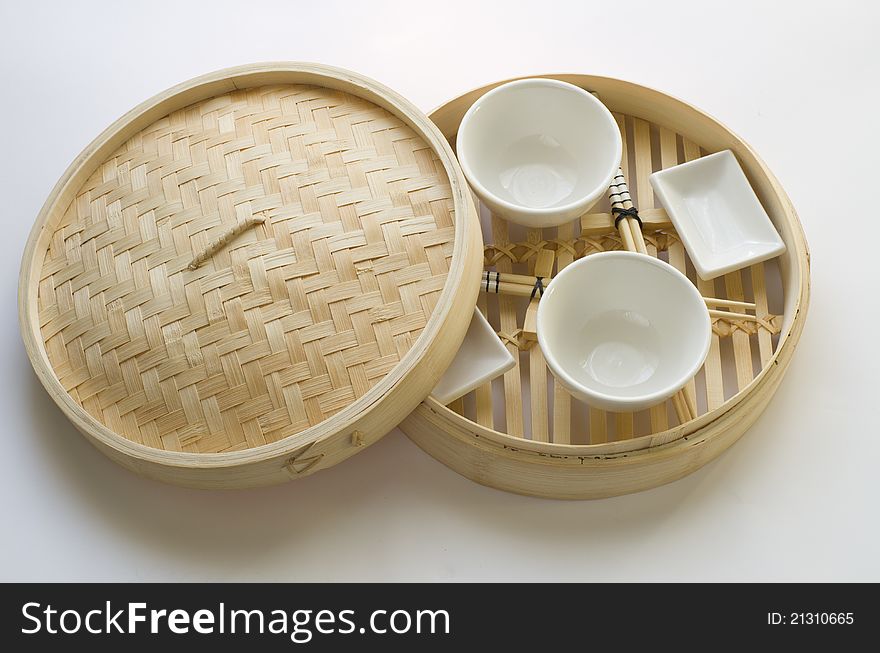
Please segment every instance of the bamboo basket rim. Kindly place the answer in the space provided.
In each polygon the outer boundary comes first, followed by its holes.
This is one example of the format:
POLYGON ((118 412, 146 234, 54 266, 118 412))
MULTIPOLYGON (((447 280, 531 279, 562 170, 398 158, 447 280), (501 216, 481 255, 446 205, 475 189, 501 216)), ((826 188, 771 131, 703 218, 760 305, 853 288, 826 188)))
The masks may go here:
POLYGON ((151 97, 124 114, 103 131, 74 159, 54 186, 37 216, 24 248, 18 286, 19 324, 25 348, 38 379, 68 419, 81 431, 86 432, 101 444, 131 459, 170 468, 205 469, 235 467, 278 457, 318 442, 344 430, 377 408, 388 393, 406 380, 410 372, 423 362, 427 350, 449 318, 455 319, 461 300, 477 294, 477 281, 467 278, 468 267, 461 262, 479 254, 471 251, 467 225, 473 211, 470 195, 451 148, 434 124, 407 99, 385 86, 365 76, 343 69, 316 63, 292 61, 270 61, 225 68, 187 80, 151 97), (443 166, 452 190, 453 211, 456 216, 452 258, 447 278, 438 301, 423 330, 398 364, 363 395, 334 415, 300 432, 274 442, 237 451, 214 453, 196 453, 162 450, 134 442, 120 435, 90 415, 62 386, 49 360, 39 329, 36 288, 29 287, 45 256, 42 239, 57 211, 65 209, 81 184, 103 161, 103 156, 110 153, 133 134, 175 110, 223 93, 279 83, 308 83, 350 92, 387 110, 401 119, 434 150, 443 166))
MULTIPOLYGON (((661 97, 678 105, 678 109, 688 112, 727 132, 739 148, 738 154, 745 153, 768 180, 781 204, 782 211, 792 234, 791 242, 786 242, 797 272, 792 315, 786 310, 777 346, 768 362, 749 384, 723 403, 720 407, 684 424, 660 432, 615 442, 591 444, 566 444, 536 441, 514 436, 479 424, 457 413, 430 396, 422 403, 431 411, 441 415, 458 427, 470 431, 475 437, 473 441, 505 451, 519 451, 532 452, 552 460, 560 457, 578 459, 599 458, 605 460, 626 457, 644 456, 672 450, 688 440, 688 436, 728 416, 731 410, 767 383, 772 371, 797 343, 797 338, 790 338, 802 331, 809 304, 810 288, 809 279, 810 255, 805 233, 793 205, 776 177, 754 149, 734 131, 712 116, 682 99, 650 87, 612 77, 579 73, 549 73, 514 77, 475 87, 440 105, 428 113, 429 118, 440 125, 455 105, 465 101, 469 107, 480 96, 499 85, 518 80, 539 77, 558 79, 583 86, 596 82, 616 85, 628 92, 661 97)), ((616 110, 640 117, 630 110, 608 106, 612 111, 616 110)), ((663 124, 654 117, 651 122, 663 124)))

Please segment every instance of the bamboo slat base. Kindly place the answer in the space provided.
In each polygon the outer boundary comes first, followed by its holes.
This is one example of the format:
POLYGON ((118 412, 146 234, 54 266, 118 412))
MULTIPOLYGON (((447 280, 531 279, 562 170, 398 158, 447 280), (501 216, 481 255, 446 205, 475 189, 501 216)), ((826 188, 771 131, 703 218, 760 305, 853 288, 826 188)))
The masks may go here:
MULTIPOLYGON (((527 297, 486 294, 480 306, 509 348, 520 355, 515 369, 448 408, 429 398, 406 419, 401 427, 417 444, 450 467, 480 483, 515 492, 555 498, 597 498, 646 489, 683 476, 719 454, 748 428, 771 398, 800 335, 808 299, 808 253, 799 222, 781 187, 751 150, 724 127, 688 105, 651 90, 608 78, 552 75, 597 93, 614 113, 624 137, 625 151, 622 166, 636 205, 645 213, 644 246, 646 253, 660 257, 686 274, 706 297, 712 297, 713 342, 704 369, 672 400, 636 414, 608 414, 573 398, 553 380, 534 341, 521 337, 527 297), (784 257, 707 282, 698 279, 678 236, 655 201, 648 179, 650 173, 727 147, 735 152, 789 248, 784 257), (538 402, 530 395, 537 379, 542 394, 538 402), (741 307, 754 303, 754 315, 744 315, 741 307), (681 424, 678 415, 696 415, 681 424)), ((484 210, 484 267, 501 273, 529 275, 537 253, 546 248, 556 252, 557 269, 591 253, 625 248, 605 204, 575 223, 554 229, 520 231, 484 210)), ((453 139, 463 113, 490 85, 445 104, 430 116, 448 139, 453 139)))

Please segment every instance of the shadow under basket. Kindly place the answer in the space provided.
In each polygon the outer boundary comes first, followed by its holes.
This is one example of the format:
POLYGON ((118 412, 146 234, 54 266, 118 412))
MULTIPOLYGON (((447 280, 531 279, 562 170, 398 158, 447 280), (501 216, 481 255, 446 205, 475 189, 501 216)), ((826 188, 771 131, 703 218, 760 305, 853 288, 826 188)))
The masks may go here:
MULTIPOLYGON (((681 422, 671 400, 640 413, 611 413, 593 408, 570 396, 550 375, 538 344, 523 337, 522 328, 528 298, 481 293, 478 305, 517 360, 516 368, 446 407, 429 397, 400 424, 405 433, 430 455, 473 481, 502 490, 542 497, 572 499, 599 498, 640 491, 676 480, 708 463, 730 446, 756 421, 780 384, 802 332, 809 299, 809 252, 799 220, 783 189, 754 151, 731 131, 694 107, 657 91, 615 79, 581 75, 547 75, 595 92, 616 117, 624 139, 623 167, 635 204, 645 217, 644 235, 648 250, 685 273, 705 297, 755 304, 753 319, 727 318, 714 310, 711 349, 703 368, 684 390, 697 415, 681 422), (648 177, 655 171, 725 149, 733 151, 788 249, 781 257, 707 281, 698 278, 679 238, 655 198, 648 177)), ((510 224, 481 207, 485 267, 501 272, 532 274, 539 250, 555 249, 557 270, 585 255, 623 248, 605 201, 592 214, 558 228, 524 229, 510 224)), ((499 82, 467 93, 438 108, 429 116, 452 144, 466 109, 499 82)))

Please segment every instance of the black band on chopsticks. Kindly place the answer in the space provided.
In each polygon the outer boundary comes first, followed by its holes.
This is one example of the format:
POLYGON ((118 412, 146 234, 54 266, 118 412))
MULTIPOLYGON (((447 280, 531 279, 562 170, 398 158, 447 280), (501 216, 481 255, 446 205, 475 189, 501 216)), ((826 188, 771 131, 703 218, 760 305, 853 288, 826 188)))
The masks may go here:
POLYGON ((615 228, 617 228, 620 220, 629 217, 636 219, 641 227, 643 226, 642 220, 639 216, 637 207, 625 208, 614 207, 611 209, 612 215, 616 215, 614 223, 615 228))
POLYGON ((490 285, 494 280, 494 292, 497 294, 499 291, 500 274, 498 272, 488 271, 484 271, 484 277, 483 281, 485 285, 485 292, 490 292, 490 285))
POLYGON ((535 283, 531 292, 530 299, 535 299, 536 295, 540 298, 543 294, 544 289, 543 278, 541 277, 536 277, 535 283))

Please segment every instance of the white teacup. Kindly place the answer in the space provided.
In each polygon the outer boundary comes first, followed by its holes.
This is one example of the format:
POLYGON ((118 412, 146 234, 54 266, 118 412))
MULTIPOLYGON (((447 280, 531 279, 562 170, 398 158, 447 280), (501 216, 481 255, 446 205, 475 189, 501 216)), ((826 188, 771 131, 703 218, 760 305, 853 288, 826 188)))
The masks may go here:
POLYGON ((552 79, 534 78, 506 83, 486 93, 473 104, 462 119, 457 136, 457 154, 463 170, 474 192, 495 212, 514 222, 530 227, 550 227, 569 222, 586 212, 606 193, 621 162, 622 142, 618 127, 611 113, 596 97, 574 85, 552 79))
POLYGON ((574 395, 596 407, 618 412, 638 411, 668 399, 684 386, 704 363, 711 342, 711 322, 704 300, 696 288, 682 273, 659 259, 638 253, 616 251, 589 255, 568 266, 552 279, 540 300, 537 316, 537 335, 545 359, 555 377, 574 395))

